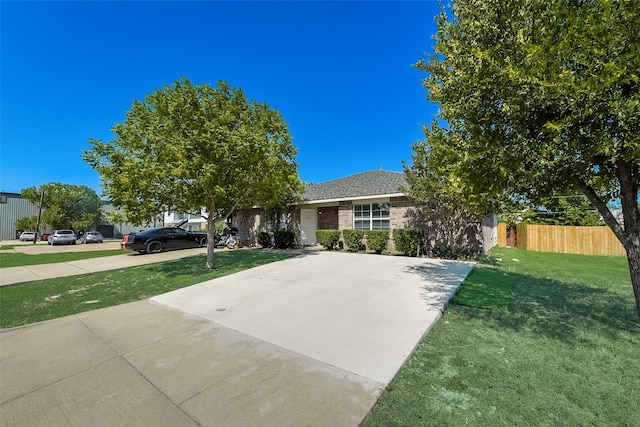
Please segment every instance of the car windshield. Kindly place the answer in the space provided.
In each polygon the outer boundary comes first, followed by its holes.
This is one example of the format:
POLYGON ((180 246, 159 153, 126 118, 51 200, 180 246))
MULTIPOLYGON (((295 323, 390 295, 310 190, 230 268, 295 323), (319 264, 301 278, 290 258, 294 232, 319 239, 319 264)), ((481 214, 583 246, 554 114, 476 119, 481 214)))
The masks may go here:
POLYGON ((57 234, 73 234, 73 231, 67 230, 61 230, 63 231, 58 231, 57 234))

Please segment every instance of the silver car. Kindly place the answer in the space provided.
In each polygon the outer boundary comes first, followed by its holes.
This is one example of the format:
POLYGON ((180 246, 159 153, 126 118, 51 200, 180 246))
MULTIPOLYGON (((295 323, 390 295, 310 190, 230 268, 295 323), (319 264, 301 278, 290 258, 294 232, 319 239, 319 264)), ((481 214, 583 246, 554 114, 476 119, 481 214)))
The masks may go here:
POLYGON ((66 244, 70 244, 75 245, 77 238, 75 234, 72 230, 56 230, 51 234, 49 235, 48 240, 48 244, 51 245, 66 244))
POLYGON ((81 244, 90 243, 103 243, 103 236, 100 232, 96 231, 88 231, 80 237, 80 242, 81 244))

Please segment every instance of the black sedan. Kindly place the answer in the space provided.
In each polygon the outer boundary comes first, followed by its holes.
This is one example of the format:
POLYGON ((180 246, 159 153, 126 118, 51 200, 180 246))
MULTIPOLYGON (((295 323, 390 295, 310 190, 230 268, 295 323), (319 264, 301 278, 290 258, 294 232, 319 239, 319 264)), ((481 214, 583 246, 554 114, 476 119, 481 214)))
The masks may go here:
POLYGON ((126 250, 133 250, 142 253, 157 253, 167 250, 202 247, 207 245, 207 233, 201 232, 192 232, 176 227, 164 227, 151 229, 138 233, 126 234, 121 244, 121 249, 126 250))

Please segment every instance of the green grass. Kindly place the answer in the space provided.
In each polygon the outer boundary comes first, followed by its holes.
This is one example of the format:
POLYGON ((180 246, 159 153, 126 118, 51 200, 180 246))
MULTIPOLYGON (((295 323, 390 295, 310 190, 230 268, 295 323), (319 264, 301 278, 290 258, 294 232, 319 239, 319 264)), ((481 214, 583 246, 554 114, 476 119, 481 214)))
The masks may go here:
POLYGON ((125 303, 148 298, 177 289, 293 256, 285 253, 254 251, 230 251, 215 254, 215 268, 210 272, 205 267, 206 255, 193 256, 174 261, 71 277, 67 277, 4 287, 0 287, 0 328, 12 327, 125 303))
POLYGON ((602 257, 544 253, 498 248, 491 252, 498 260, 494 266, 479 266, 460 289, 461 299, 469 305, 451 304, 392 383, 364 425, 369 426, 504 426, 525 425, 550 426, 640 426, 640 324, 635 306, 626 259, 622 257, 602 257), (481 298, 463 294, 496 283, 495 304, 487 303, 491 293, 481 292, 481 298), (506 281, 514 280, 507 308, 483 309, 473 305, 504 307, 506 281), (499 280, 490 279, 496 273, 499 280))
POLYGON ((493 268, 485 267, 479 268, 475 268, 465 281, 463 285, 452 299, 452 303, 474 307, 483 308, 506 309, 511 299, 511 291, 514 285, 514 278, 510 275, 493 268))
POLYGON ((66 252, 46 254, 28 254, 16 252, 10 253, 0 252, 0 268, 43 264, 58 263, 109 256, 120 255, 124 253, 122 250, 115 249, 111 250, 107 250, 80 252, 66 252))

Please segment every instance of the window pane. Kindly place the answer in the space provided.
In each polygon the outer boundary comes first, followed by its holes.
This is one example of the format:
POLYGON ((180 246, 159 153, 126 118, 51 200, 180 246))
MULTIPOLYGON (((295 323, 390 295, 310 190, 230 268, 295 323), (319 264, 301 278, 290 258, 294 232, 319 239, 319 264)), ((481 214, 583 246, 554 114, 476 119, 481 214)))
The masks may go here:
POLYGON ((372 229, 375 230, 389 230, 389 220, 373 220, 372 223, 372 229))
POLYGON ((369 229, 370 225, 369 226, 370 222, 367 220, 356 220, 354 223, 354 229, 367 230, 369 229))

